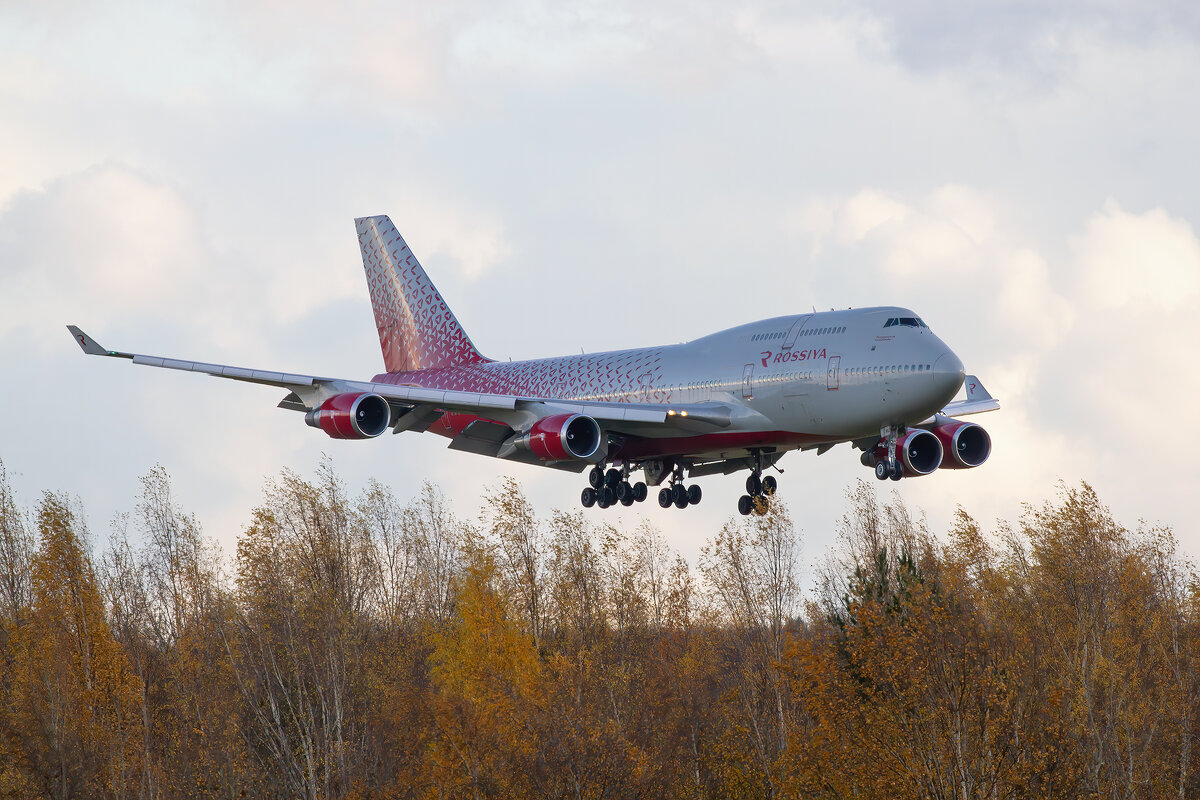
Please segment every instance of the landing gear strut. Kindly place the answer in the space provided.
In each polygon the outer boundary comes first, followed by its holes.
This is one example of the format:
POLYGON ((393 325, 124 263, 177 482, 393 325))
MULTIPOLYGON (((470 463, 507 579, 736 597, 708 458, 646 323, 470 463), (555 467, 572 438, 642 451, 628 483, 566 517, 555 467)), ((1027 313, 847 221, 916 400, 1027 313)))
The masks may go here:
POLYGON ((741 515, 748 515, 752 513, 760 516, 766 514, 770 506, 770 497, 776 493, 778 486, 777 481, 774 476, 762 477, 763 465, 762 452, 754 452, 755 464, 751 474, 746 481, 746 494, 740 497, 738 501, 738 510, 741 515))
POLYGON ((666 509, 672 505, 680 509, 697 504, 701 501, 703 492, 697 484, 686 488, 683 483, 684 478, 682 466, 677 466, 673 469, 670 481, 670 486, 661 488, 658 495, 659 506, 666 509))
POLYGON ((629 465, 625 464, 619 469, 613 467, 606 470, 602 461, 590 470, 588 478, 590 486, 581 492, 581 503, 586 509, 595 505, 603 509, 619 503, 624 506, 630 506, 635 502, 642 502, 648 497, 648 491, 644 482, 630 483, 628 479, 629 475, 629 465))
POLYGON ((896 451, 898 439, 903 430, 897 426, 889 425, 881 428, 881 437, 886 443, 886 457, 875 462, 875 474, 878 480, 885 480, 889 478, 894 481, 900 480, 903 476, 903 468, 896 451))

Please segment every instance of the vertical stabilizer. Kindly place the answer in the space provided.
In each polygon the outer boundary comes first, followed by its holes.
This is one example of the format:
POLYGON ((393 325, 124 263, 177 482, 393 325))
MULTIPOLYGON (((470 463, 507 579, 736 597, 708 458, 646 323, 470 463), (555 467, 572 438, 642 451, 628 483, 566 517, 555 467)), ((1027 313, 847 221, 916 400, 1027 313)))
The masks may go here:
POLYGON ((477 350, 387 215, 355 219, 356 227, 386 370, 391 372, 455 366, 488 361, 477 350))

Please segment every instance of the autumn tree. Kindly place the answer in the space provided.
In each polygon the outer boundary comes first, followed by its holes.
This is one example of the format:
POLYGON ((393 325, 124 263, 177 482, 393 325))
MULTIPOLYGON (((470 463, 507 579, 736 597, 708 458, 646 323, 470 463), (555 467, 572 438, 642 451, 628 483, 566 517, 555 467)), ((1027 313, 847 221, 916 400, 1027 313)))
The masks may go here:
POLYGON ((12 734, 20 742, 22 763, 40 790, 50 797, 132 797, 139 782, 138 713, 141 686, 119 645, 112 637, 78 517, 65 497, 46 493, 37 509, 39 544, 32 561, 32 588, 28 623, 18 628, 13 637, 12 734))
POLYGON ((252 521, 237 546, 237 609, 232 623, 225 631, 225 643, 243 701, 244 727, 256 758, 267 771, 279 794, 314 799, 344 796, 361 766, 366 715, 363 669, 368 649, 367 601, 378 573, 371 562, 373 554, 365 527, 352 514, 343 486, 327 462, 313 484, 288 471, 268 486, 264 503, 253 512, 252 521))

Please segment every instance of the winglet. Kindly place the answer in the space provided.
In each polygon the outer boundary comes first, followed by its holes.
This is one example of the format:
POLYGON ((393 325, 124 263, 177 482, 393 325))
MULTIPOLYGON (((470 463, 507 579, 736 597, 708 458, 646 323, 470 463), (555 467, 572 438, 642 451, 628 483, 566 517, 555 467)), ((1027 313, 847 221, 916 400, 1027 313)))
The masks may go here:
POLYGON ((954 402, 947 405, 941 413, 947 416, 962 416, 990 411, 1000 408, 1000 404, 986 389, 975 375, 966 375, 963 386, 966 392, 966 400, 954 402))
POLYGON ((108 351, 92 338, 82 331, 79 327, 72 325, 66 326, 76 341, 81 347, 86 354, 132 358, 132 354, 121 353, 116 351, 108 351))
POLYGON ((992 396, 986 389, 975 375, 967 375, 964 381, 964 388, 966 389, 967 401, 970 402, 991 401, 995 399, 992 396))

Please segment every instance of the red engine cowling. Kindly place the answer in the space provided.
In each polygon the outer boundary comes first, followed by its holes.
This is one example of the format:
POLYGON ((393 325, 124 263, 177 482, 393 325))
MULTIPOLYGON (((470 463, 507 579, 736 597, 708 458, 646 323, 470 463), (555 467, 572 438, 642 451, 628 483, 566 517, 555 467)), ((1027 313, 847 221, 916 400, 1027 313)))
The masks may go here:
POLYGON ((538 420, 519 443, 541 459, 546 461, 587 460, 595 456, 601 446, 602 432, 596 420, 588 416, 575 414, 561 414, 538 420))
POLYGON ((939 439, 946 454, 941 468, 952 469, 964 469, 976 467, 985 462, 990 455, 991 445, 990 437, 984 429, 976 423, 951 420, 932 428, 931 432, 939 439))
MULTIPOLYGON (((943 448, 939 438, 927 430, 914 428, 909 430, 897 440, 896 454, 903 467, 905 477, 916 477, 931 474, 942 466, 943 448)), ((887 447, 884 440, 880 440, 874 449, 863 454, 862 461, 864 465, 870 466, 887 459, 887 447)))
POLYGON ((383 397, 372 393, 346 393, 329 398, 321 406, 306 413, 305 420, 308 425, 319 428, 335 439, 363 439, 377 437, 387 429, 391 420, 390 406, 383 397))

